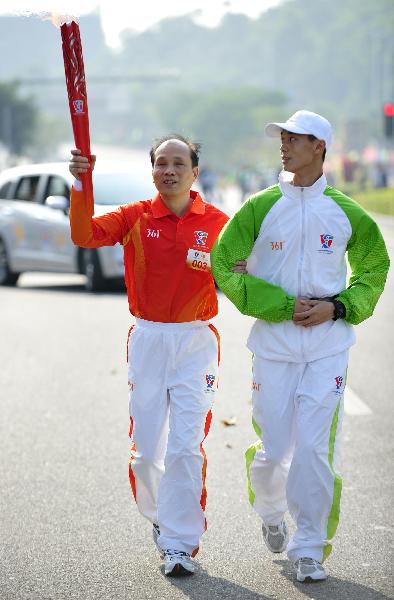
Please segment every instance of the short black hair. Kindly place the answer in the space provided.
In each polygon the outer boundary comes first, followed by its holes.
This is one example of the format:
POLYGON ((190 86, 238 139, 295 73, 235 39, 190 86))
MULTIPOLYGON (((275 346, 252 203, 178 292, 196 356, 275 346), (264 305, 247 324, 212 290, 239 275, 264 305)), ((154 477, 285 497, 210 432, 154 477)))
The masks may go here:
POLYGON ((152 167, 154 166, 155 158, 155 153, 158 147, 163 143, 174 139, 180 141, 184 143, 189 147, 191 160, 193 168, 198 166, 199 160, 199 156, 201 145, 200 143, 194 142, 187 138, 177 133, 173 133, 164 136, 159 139, 155 140, 150 150, 150 156, 152 167))
MULTIPOLYGON (((319 139, 315 136, 311 134, 308 134, 308 138, 311 142, 312 141, 319 139)), ((325 160, 326 154, 326 148, 325 146, 322 156, 322 162, 326 161, 325 160)))

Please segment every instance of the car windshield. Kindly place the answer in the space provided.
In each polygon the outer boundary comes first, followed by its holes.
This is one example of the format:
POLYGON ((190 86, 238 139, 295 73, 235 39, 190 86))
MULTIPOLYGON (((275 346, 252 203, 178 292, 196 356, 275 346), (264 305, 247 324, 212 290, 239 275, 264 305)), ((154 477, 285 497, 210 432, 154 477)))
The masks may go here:
POLYGON ((93 173, 94 198, 95 204, 104 205, 116 205, 125 204, 140 200, 152 198, 156 193, 153 183, 148 174, 146 176, 131 174, 133 173, 93 173))

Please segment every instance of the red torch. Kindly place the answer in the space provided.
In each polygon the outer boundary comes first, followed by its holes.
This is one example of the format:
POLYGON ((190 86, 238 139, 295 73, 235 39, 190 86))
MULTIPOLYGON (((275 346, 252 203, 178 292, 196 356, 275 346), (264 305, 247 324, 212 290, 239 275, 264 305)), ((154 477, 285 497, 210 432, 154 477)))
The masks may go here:
MULTIPOLYGON (((76 147, 81 151, 82 155, 91 160, 88 110, 88 106, 82 49, 79 27, 75 20, 62 24, 61 31, 63 52, 65 72, 70 110, 75 143, 76 147)), ((92 172, 90 168, 87 173, 81 175, 82 184, 87 207, 89 214, 93 215, 94 211, 93 186, 92 183, 92 172)))

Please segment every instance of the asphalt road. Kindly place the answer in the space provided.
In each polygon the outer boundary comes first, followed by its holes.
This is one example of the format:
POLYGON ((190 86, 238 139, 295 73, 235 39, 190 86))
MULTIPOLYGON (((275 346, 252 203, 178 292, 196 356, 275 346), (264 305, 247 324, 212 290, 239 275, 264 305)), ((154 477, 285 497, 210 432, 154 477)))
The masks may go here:
MULTIPOLYGON (((271 556, 261 543, 259 520, 247 502, 243 452, 255 438, 250 421, 250 357, 244 343, 252 320, 239 315, 226 299, 220 298, 221 313, 216 322, 222 337, 221 388, 217 398, 211 431, 205 445, 208 458, 208 527, 197 560, 198 568, 195 577, 179 580, 165 578, 148 523, 140 517, 131 499, 127 472, 129 449, 125 342, 131 320, 124 293, 86 295, 79 277, 25 274, 16 289, 0 289, 0 388, 1 404, 0 437, 0 600, 146 600, 185 599, 196 600, 301 600, 381 600, 394 597, 393 570, 394 511, 393 506, 393 366, 394 276, 390 278, 374 317, 357 328, 358 342, 351 352, 349 386, 370 410, 369 414, 344 416, 342 472, 344 483, 341 518, 331 558, 326 562, 330 576, 327 582, 308 585, 296 583, 286 555, 271 556), (234 416, 236 424, 227 428, 220 421, 234 416)), ((392 255, 394 247, 394 218, 379 219, 392 255)))

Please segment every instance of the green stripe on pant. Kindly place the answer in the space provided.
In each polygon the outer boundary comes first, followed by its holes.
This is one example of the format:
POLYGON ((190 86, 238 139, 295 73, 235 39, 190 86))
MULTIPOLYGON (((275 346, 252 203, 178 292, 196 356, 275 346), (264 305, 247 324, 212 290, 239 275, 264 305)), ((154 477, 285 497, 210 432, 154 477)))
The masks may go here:
POLYGON ((339 413, 342 400, 342 397, 338 403, 336 408, 331 426, 329 439, 328 458, 329 465, 334 477, 334 484, 333 499, 328 519, 326 541, 323 551, 323 561, 327 559, 331 552, 333 546, 329 542, 334 536, 338 525, 340 512, 340 502, 342 487, 342 478, 334 471, 334 454, 336 437, 338 426, 339 413))

